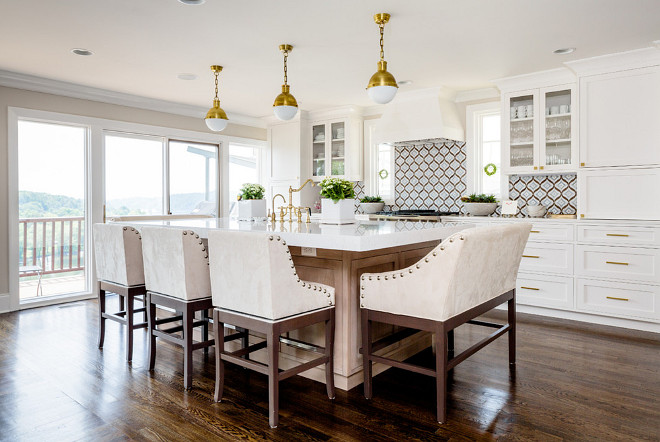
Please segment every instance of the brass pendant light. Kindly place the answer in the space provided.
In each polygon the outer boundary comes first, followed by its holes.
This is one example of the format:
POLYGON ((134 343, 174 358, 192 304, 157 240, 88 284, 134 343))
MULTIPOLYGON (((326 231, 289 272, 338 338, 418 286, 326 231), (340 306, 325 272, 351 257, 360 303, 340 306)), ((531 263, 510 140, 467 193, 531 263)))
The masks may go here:
POLYGON ((398 86, 393 75, 387 71, 387 63, 384 59, 384 44, 383 40, 384 30, 384 25, 390 20, 390 14, 386 13, 380 13, 373 16, 375 23, 379 26, 380 32, 380 60, 378 63, 378 70, 370 79, 367 88, 367 92, 371 100, 379 104, 385 104, 390 102, 396 94, 398 86))
POLYGON ((214 73, 215 77, 215 97, 213 101, 213 106, 207 113, 205 120, 208 128, 213 131, 221 131, 225 129, 228 123, 228 118, 224 110, 220 106, 220 102, 218 96, 218 76, 224 67, 212 64, 211 69, 214 73))
POLYGON ((288 54, 293 49, 292 45, 286 44, 280 44, 279 49, 283 52, 284 58, 284 83, 282 86, 282 91, 276 98, 273 105, 274 113, 277 118, 281 120, 291 120, 297 114, 298 108, 297 102, 294 96, 289 93, 290 87, 287 83, 287 64, 288 54))

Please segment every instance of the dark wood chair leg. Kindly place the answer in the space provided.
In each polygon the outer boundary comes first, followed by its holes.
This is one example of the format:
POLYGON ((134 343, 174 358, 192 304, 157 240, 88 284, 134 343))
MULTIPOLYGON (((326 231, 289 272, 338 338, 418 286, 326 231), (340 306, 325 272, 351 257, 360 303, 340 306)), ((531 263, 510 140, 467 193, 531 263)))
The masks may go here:
POLYGON ((269 411, 269 424, 271 428, 275 428, 278 426, 279 416, 279 369, 278 365, 279 353, 279 328, 277 324, 273 324, 267 334, 268 368, 269 411))
POLYGON ((508 331, 509 357, 509 364, 514 367, 516 359, 516 315, 515 294, 514 297, 508 301, 508 321, 510 328, 508 331))
MULTIPOLYGON (((203 322, 202 329, 202 341, 204 342, 208 341, 209 329, 209 321, 208 323, 209 316, 208 311, 209 310, 206 309, 202 310, 202 319, 204 323, 203 322)), ((204 355, 208 355, 209 349, 209 347, 204 347, 203 351, 204 355)))
POLYGON ((222 399, 224 386, 224 378, 225 370, 224 363, 221 358, 222 353, 224 353, 224 323, 220 322, 219 314, 215 309, 213 313, 214 332, 215 344, 216 348, 215 351, 216 371, 215 388, 214 401, 219 403, 222 399))
POLYGON ((372 362, 370 358, 372 350, 371 322, 368 317, 368 310, 362 309, 361 315, 362 319, 361 324, 362 328, 361 332, 362 336, 363 364, 364 385, 364 395, 366 399, 372 399, 372 362))
POLYGON ((442 424, 446 422, 446 402, 447 380, 447 369, 446 371, 448 354, 447 337, 442 323, 439 323, 435 332, 436 358, 436 370, 437 412, 437 421, 442 424))
POLYGON ((327 394, 330 399, 335 399, 334 376, 334 346, 335 324, 334 310, 331 314, 330 319, 325 322, 325 355, 329 358, 325 366, 326 384, 327 394))
POLYGON ((454 356, 454 330, 452 329, 447 332, 448 350, 448 359, 452 359, 454 356))
POLYGON ((98 302, 99 304, 99 330, 98 347, 102 348, 104 344, 105 330, 105 322, 107 320, 103 317, 103 313, 105 313, 106 309, 106 291, 99 288, 98 302))
POLYGON ((146 294, 141 298, 144 309, 143 314, 143 322, 148 322, 148 314, 147 309, 148 311, 147 304, 147 299, 146 294))
MULTIPOLYGON (((249 345, 249 330, 242 328, 238 328, 237 326, 237 331, 245 334, 244 335, 241 339, 241 342, 242 348, 247 348, 249 345)), ((249 354, 250 353, 246 353, 243 357, 245 359, 250 359, 249 354)))
POLYGON ((187 305, 185 305, 183 313, 183 334, 184 346, 184 385, 185 389, 192 389, 192 371, 193 333, 194 311, 187 305))
POLYGON ((133 335, 134 313, 134 296, 127 295, 125 300, 126 308, 126 313, 125 317, 126 323, 126 358, 127 362, 132 362, 133 344, 133 335))
POLYGON ((125 301, 123 296, 119 295, 118 294, 119 302, 119 311, 124 311, 125 309, 125 301))
POLYGON ((148 348, 149 357, 148 366, 150 371, 153 371, 155 366, 156 352, 156 336, 152 333, 156 328, 156 306, 151 301, 151 296, 147 294, 147 303, 146 305, 148 313, 148 331, 149 335, 148 348))

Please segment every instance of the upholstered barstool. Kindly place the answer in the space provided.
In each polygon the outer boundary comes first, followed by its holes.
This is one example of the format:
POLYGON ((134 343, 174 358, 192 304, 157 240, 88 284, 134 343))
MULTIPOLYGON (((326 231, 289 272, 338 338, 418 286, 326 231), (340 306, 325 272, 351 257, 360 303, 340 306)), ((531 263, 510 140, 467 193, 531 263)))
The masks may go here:
POLYGON ((149 370, 153 370, 155 366, 157 337, 182 346, 184 354, 184 387, 189 390, 192 386, 192 355, 194 350, 204 348, 208 353, 208 347, 214 344, 214 340, 208 338, 209 311, 212 307, 209 273, 208 252, 205 242, 191 230, 162 227, 146 227, 142 228, 144 266, 147 296, 149 331, 149 370), (157 307, 164 307, 175 311, 176 315, 159 319, 155 316, 157 307), (202 341, 196 343, 193 339, 193 330, 197 327, 202 327, 202 341), (161 329, 160 325, 181 321, 181 325, 161 329), (196 312, 201 312, 201 320, 196 321, 194 316, 196 312), (181 332, 182 336, 178 337, 177 332, 181 332))
MULTIPOLYGON (((515 364, 515 291, 517 274, 523 252, 532 224, 522 223, 492 227, 468 229, 451 236, 416 264, 400 270, 381 273, 365 273, 360 278, 360 295, 363 363, 364 367, 364 394, 367 399, 372 398, 372 363, 377 362, 435 377, 437 398, 437 421, 444 424, 446 418, 446 393, 448 372, 465 359, 497 338, 507 333, 509 338, 509 364, 515 364), (372 342, 372 321, 401 326, 406 328, 431 332, 435 342, 435 370, 397 361, 375 354, 385 343, 392 344, 391 336, 382 341, 372 342), (458 355, 453 354, 454 328, 466 323, 496 328, 495 332, 458 355), (503 325, 474 319, 505 302, 508 302, 508 323, 503 325)), ((402 336, 410 336, 403 330, 402 336)))
POLYGON ((115 224, 94 224, 93 229, 94 248, 99 292, 98 298, 99 308, 99 330, 98 347, 102 348, 104 344, 105 332, 105 320, 110 319, 126 326, 126 358, 129 363, 132 359, 133 339, 133 330, 147 327, 146 316, 146 302, 144 297, 146 293, 143 265, 141 237, 139 231, 132 227, 115 224), (114 293, 119 296, 119 311, 115 313, 106 313, 106 292, 114 293), (143 312, 143 322, 134 323, 134 313, 143 312), (143 303, 143 307, 135 308, 136 299, 143 303))
POLYGON ((333 350, 334 336, 334 288, 321 284, 303 281, 298 277, 289 251, 284 240, 273 234, 211 230, 209 234, 210 262, 216 346, 216 379, 215 402, 222 400, 224 381, 224 362, 230 362, 268 375, 269 405, 269 425, 274 428, 278 425, 279 395, 279 382, 294 375, 325 363, 326 386, 328 397, 334 398, 333 350), (226 351, 222 337, 223 324, 229 324, 266 335, 266 340, 234 352, 226 351), (319 357, 292 368, 279 371, 279 342, 323 354, 319 357), (279 338, 282 334, 321 322, 325 322, 325 348, 291 339, 279 338), (262 363, 248 358, 250 353, 264 348, 268 349, 266 362, 262 363))

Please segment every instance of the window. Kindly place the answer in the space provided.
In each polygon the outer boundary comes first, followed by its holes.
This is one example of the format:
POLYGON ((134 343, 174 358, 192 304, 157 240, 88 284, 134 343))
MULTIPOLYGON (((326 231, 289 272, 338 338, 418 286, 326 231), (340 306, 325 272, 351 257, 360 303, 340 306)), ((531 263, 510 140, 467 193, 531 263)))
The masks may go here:
POLYGON ((107 132, 105 136, 105 194, 106 216, 148 215, 200 213, 217 215, 218 163, 218 145, 172 140, 162 137, 107 132), (167 140, 168 149, 163 148, 167 140))
POLYGON ((164 213, 163 166, 163 138, 151 137, 114 133, 105 135, 105 194, 106 216, 147 215, 159 215, 164 213))
POLYGON ((501 172, 500 114, 499 103, 486 103, 481 105, 467 106, 467 193, 476 193, 494 194, 498 198, 502 198, 504 194, 503 189, 503 176, 501 172))
POLYGON ((198 213, 217 214, 217 199, 218 179, 217 175, 218 157, 218 149, 217 145, 204 144, 181 141, 169 141, 169 189, 170 213, 175 214, 198 213))
POLYGON ((379 144, 377 147, 376 167, 377 171, 375 179, 376 183, 376 194, 386 201, 392 201, 394 198, 394 147, 389 144, 379 144))
POLYGON ((366 188, 365 193, 370 196, 380 196, 387 205, 394 205, 395 191, 394 187, 395 183, 394 175, 395 171, 395 161, 394 163, 395 149, 393 145, 383 143, 379 145, 373 141, 374 139, 375 128, 377 120, 366 120, 364 123, 364 145, 370 147, 365 152, 366 173, 365 180, 366 188))
POLYGON ((261 177, 261 167, 262 149, 258 146, 230 143, 228 147, 228 173, 227 200, 229 203, 229 216, 233 216, 237 214, 237 207, 236 200, 241 188, 244 183, 258 183, 263 185, 264 183, 261 177))

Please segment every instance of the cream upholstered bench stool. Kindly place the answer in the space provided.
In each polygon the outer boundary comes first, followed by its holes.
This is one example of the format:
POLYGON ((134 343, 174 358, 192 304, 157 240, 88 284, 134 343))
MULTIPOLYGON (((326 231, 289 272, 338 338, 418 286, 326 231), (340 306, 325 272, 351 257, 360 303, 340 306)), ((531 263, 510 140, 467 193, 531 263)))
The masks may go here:
MULTIPOLYGON (((372 398, 372 363, 377 362, 431 376, 436 378, 437 421, 444 424, 446 418, 446 400, 447 374, 458 364, 503 334, 509 333, 509 364, 515 364, 515 291, 518 269, 532 225, 527 223, 500 226, 468 229, 450 236, 416 264, 400 270, 376 274, 366 273, 361 276, 360 289, 362 348, 364 371, 364 394, 367 399, 372 398), (391 359, 374 354, 383 347, 380 341, 372 342, 372 325, 373 321, 431 332, 435 340, 435 370, 391 359), (497 328, 495 332, 454 357, 454 328, 466 323, 497 328), (503 325, 474 319, 505 302, 508 302, 508 323, 503 325)), ((391 337, 386 337, 388 344, 392 344, 391 337)), ((403 329, 402 336, 410 336, 403 329)))
POLYGON ((132 227, 115 224, 94 224, 93 229, 94 248, 99 292, 98 296, 99 310, 99 330, 98 347, 103 349, 105 334, 105 320, 110 319, 126 326, 126 358, 128 362, 132 362, 133 344, 133 330, 147 328, 146 315, 146 294, 142 250, 142 243, 139 231, 132 227), (119 296, 119 311, 115 313, 106 313, 106 292, 114 293, 119 296), (143 322, 135 323, 133 314, 143 312, 143 322), (136 299, 143 303, 143 307, 135 308, 136 299))
POLYGON ((157 337, 182 346, 184 354, 184 387, 188 389, 192 388, 192 371, 193 351, 202 348, 208 353, 208 347, 214 345, 214 340, 209 338, 209 311, 212 307, 207 246, 199 236, 192 231, 165 227, 144 227, 142 230, 144 263, 148 310, 149 328, 149 370, 153 370, 155 366, 157 337), (155 316, 157 307, 164 307, 176 311, 176 316, 159 319, 155 316), (198 342, 193 341, 193 329, 202 326, 202 340, 198 342), (160 325, 181 320, 181 325, 161 329, 160 325), (195 320, 194 316, 196 312, 201 312, 201 320, 195 320), (182 332, 182 338, 174 333, 182 332))
POLYGON ((216 377, 215 402, 221 401, 223 395, 224 377, 224 362, 230 362, 268 375, 269 405, 269 425, 273 428, 278 426, 279 398, 279 382, 290 377, 324 363, 328 398, 334 399, 333 349, 335 324, 334 319, 334 287, 302 281, 297 275, 287 244, 278 235, 246 232, 234 232, 211 230, 209 234, 210 263, 216 346, 216 377), (224 324, 229 324, 266 335, 266 340, 232 352, 225 349, 221 333, 224 324), (279 371, 279 348, 280 340, 285 344, 322 354, 322 356, 292 368, 279 371), (321 322, 325 322, 325 348, 291 339, 280 338, 281 334, 321 322), (249 353, 267 348, 267 362, 262 363, 248 358, 249 353))

